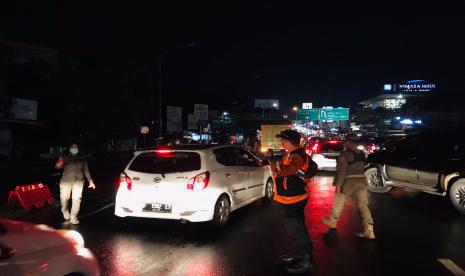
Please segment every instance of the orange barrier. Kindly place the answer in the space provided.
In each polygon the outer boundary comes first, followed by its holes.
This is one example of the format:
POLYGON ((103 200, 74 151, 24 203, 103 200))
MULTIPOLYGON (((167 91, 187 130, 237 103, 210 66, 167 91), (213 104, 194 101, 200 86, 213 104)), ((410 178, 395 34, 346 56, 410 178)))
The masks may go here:
POLYGON ((37 208, 42 208, 47 202, 49 205, 53 204, 54 200, 51 194, 47 185, 40 183, 36 183, 34 184, 18 186, 13 190, 9 192, 8 200, 6 205, 13 205, 17 206, 20 205, 23 209, 29 211, 33 205, 37 208))

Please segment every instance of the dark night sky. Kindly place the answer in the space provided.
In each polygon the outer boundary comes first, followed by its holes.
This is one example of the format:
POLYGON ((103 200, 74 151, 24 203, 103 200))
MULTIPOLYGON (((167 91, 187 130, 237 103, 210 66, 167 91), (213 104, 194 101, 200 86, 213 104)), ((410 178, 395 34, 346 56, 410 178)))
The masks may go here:
POLYGON ((165 60, 165 91, 169 92, 168 104, 179 103, 177 92, 192 93, 184 98, 184 102, 226 103, 238 98, 246 100, 256 98, 279 98, 285 107, 304 101, 312 101, 318 106, 326 104, 345 107, 381 93, 383 83, 415 79, 424 79, 438 82, 442 93, 464 93, 465 37, 463 15, 455 15, 451 6, 449 10, 399 7, 387 9, 380 7, 366 12, 356 7, 335 9, 331 7, 317 6, 310 1, 292 4, 287 1, 268 1, 264 4, 232 1, 205 2, 201 1, 171 1, 169 5, 148 1, 138 5, 126 1, 127 5, 110 4, 97 6, 68 1, 63 5, 46 4, 37 0, 35 6, 18 6, 5 17, 2 30, 4 38, 49 46, 60 50, 62 54, 94 60, 109 67, 129 68, 153 64, 154 71, 160 55, 165 49, 171 49, 165 60), (176 47, 194 41, 197 46, 189 48, 176 47))

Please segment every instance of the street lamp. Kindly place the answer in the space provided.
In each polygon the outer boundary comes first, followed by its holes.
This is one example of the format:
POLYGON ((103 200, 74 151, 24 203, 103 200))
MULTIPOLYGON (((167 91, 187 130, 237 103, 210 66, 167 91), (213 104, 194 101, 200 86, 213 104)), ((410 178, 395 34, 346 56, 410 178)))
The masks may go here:
POLYGON ((292 109, 295 113, 295 120, 297 120, 297 111, 300 109, 296 106, 295 105, 292 109))
MULTIPOLYGON (((162 99, 162 64, 165 57, 169 52, 172 49, 170 48, 166 50, 165 50, 161 56, 159 61, 158 68, 158 74, 159 72, 158 81, 158 85, 159 115, 159 123, 160 121, 159 128, 159 137, 163 137, 163 128, 162 99)), ((186 47, 191 47, 195 46, 195 43, 188 43, 179 47, 179 48, 186 47)))

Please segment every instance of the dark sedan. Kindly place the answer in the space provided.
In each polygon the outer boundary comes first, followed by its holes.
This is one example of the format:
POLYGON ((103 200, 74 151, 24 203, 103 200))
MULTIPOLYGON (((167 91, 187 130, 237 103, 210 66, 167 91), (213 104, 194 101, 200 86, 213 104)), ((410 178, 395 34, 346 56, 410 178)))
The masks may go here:
POLYGON ((453 131, 430 132, 409 136, 399 141, 387 143, 378 151, 368 156, 365 174, 369 183, 368 189, 373 192, 383 193, 387 192, 394 186, 407 188, 441 196, 447 196, 455 208, 465 215, 465 132, 457 130, 453 131))

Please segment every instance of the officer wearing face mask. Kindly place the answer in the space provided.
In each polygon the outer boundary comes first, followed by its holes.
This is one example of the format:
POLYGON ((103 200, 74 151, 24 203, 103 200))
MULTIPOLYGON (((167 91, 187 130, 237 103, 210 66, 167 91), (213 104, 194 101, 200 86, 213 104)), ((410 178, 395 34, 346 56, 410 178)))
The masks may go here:
POLYGON ((75 224, 80 224, 77 218, 80 208, 81 198, 85 180, 87 180, 89 184, 88 188, 95 189, 95 185, 90 174, 85 156, 79 153, 79 149, 77 144, 70 144, 69 153, 60 157, 55 166, 57 170, 63 168, 63 174, 60 183, 60 190, 61 210, 65 220, 70 220, 70 223, 75 224), (68 204, 70 197, 72 200, 71 211, 68 207, 68 204))

